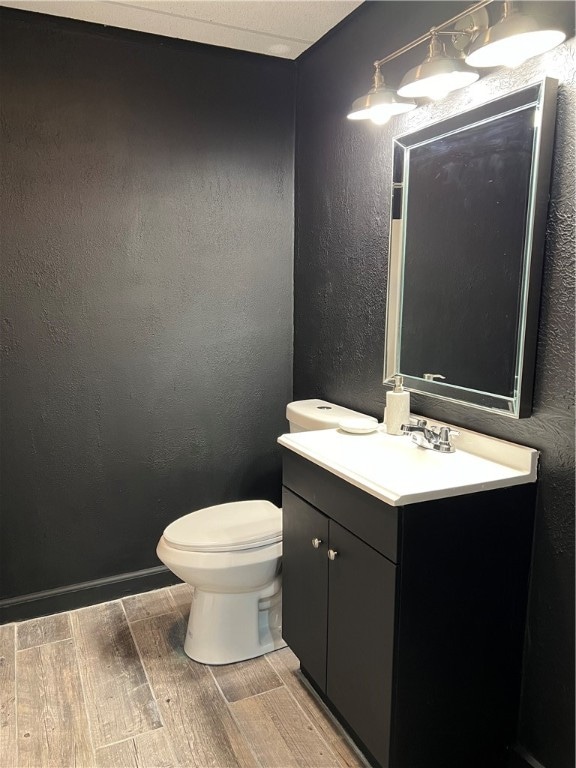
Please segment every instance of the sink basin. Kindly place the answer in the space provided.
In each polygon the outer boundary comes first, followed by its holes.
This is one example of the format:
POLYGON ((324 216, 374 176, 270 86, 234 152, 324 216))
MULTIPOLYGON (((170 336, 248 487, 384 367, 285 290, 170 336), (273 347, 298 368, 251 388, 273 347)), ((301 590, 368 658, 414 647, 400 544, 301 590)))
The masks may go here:
POLYGON ((457 427, 461 435, 452 439, 456 449, 454 453, 442 453, 417 446, 406 436, 392 436, 381 430, 368 434, 352 434, 336 429, 283 435, 277 440, 281 445, 387 503, 393 506, 397 506, 534 482, 537 476, 538 451, 457 427))

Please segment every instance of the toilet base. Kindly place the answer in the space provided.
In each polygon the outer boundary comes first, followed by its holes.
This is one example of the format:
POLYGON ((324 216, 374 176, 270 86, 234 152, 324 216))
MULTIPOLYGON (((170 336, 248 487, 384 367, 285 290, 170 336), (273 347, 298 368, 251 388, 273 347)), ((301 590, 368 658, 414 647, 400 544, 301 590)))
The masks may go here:
POLYGON ((264 589, 246 593, 214 593, 195 588, 184 646, 185 653, 193 660, 210 665, 219 665, 233 663, 257 657, 285 646, 281 636, 281 580, 279 577, 264 589))

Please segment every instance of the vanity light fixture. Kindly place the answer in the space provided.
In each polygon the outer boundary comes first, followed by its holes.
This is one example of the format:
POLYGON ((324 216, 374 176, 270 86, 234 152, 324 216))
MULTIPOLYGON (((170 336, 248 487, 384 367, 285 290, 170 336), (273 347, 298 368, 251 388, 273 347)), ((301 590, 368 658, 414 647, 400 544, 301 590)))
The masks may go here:
POLYGON ((394 115, 404 113, 417 107, 414 101, 403 98, 393 89, 386 85, 381 70, 381 62, 374 62, 375 69, 372 87, 368 93, 354 101, 350 112, 347 117, 352 120, 360 120, 369 119, 377 125, 383 125, 394 115))
POLYGON ((443 98, 452 91, 468 86, 479 78, 479 74, 468 66, 462 58, 451 58, 446 55, 445 47, 439 38, 439 33, 435 30, 431 30, 431 37, 428 56, 423 63, 411 69, 404 77, 398 90, 398 95, 413 98, 429 98, 435 100, 443 98))
POLYGON ((412 100, 423 98, 438 100, 453 91, 470 85, 480 77, 473 67, 515 66, 558 45, 566 39, 566 33, 554 28, 543 29, 533 17, 517 9, 511 0, 503 0, 502 18, 490 27, 486 7, 497 0, 481 0, 472 6, 440 24, 401 48, 374 63, 375 70, 372 88, 368 93, 354 101, 348 118, 352 120, 370 120, 377 124, 384 124, 393 116, 409 111, 418 105, 412 100), (397 91, 386 85, 382 71, 383 65, 424 43, 429 43, 429 54, 421 64, 409 70, 403 78, 397 91), (447 55, 444 44, 440 41, 440 35, 450 35, 455 55, 447 55))
POLYGON ((466 59, 466 63, 475 67, 517 66, 533 56, 539 55, 557 46, 565 40, 566 34, 560 30, 552 28, 542 28, 533 17, 522 12, 509 0, 505 0, 501 19, 494 25, 485 30, 473 41, 466 59))

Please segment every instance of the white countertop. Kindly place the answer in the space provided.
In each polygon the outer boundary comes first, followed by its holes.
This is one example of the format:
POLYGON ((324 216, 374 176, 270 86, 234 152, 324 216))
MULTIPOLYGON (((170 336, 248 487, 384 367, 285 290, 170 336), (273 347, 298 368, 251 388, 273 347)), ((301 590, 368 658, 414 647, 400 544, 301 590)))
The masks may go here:
POLYGON ((281 445, 392 506, 397 506, 534 482, 537 477, 538 451, 457 427, 461 435, 453 438, 455 453, 442 453, 415 445, 408 436, 387 435, 383 429, 369 434, 350 434, 338 429, 284 434, 277 440, 281 445))

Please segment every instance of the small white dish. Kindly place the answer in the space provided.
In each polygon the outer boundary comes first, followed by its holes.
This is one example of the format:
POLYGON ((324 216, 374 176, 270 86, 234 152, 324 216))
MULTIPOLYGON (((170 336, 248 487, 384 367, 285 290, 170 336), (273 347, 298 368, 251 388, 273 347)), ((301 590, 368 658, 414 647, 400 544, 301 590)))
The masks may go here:
POLYGON ((350 418, 342 419, 339 423, 339 428, 348 433, 359 434, 368 434, 376 431, 379 425, 377 419, 366 416, 368 417, 356 418, 350 418))

